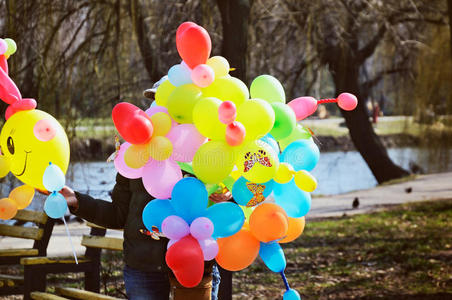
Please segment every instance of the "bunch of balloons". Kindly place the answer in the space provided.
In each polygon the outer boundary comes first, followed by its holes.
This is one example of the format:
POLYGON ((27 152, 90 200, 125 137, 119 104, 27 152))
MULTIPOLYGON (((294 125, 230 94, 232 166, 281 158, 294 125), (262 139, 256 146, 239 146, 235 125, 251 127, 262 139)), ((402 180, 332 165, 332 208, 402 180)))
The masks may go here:
POLYGON ((16 51, 16 45, 12 39, 0 39, 0 98, 9 105, 5 113, 6 121, 1 130, 0 137, 0 146, 1 150, 0 161, 0 176, 4 177, 10 172, 26 185, 11 192, 7 200, 0 201, 0 212, 9 212, 5 214, 0 214, 0 218, 9 219, 14 217, 18 209, 23 209, 30 203, 34 194, 30 189, 46 190, 43 181, 43 175, 50 161, 59 167, 65 173, 69 163, 69 143, 65 131, 56 119, 47 113, 36 109, 36 101, 32 99, 24 99, 14 82, 8 75, 8 69, 7 58, 16 51))
POLYGON ((178 124, 170 117, 166 108, 158 106, 154 106, 145 111, 129 103, 121 102, 113 108, 112 116, 116 129, 126 142, 121 145, 117 156, 114 161, 117 171, 122 175, 128 178, 142 178, 144 186, 150 195, 156 198, 169 198, 174 185, 182 178, 181 169, 177 162, 186 162, 191 161, 197 150, 206 140, 196 129, 193 124, 178 124))
POLYGON ((236 205, 232 203, 219 203, 207 208, 208 200, 208 193, 203 183, 197 179, 188 177, 179 181, 172 190, 171 199, 157 199, 150 202, 144 207, 142 218, 144 224, 149 231, 160 230, 169 240, 166 261, 179 282, 186 287, 193 287, 199 284, 202 279, 204 271, 204 261, 212 260, 217 256, 219 248, 216 239, 231 236, 241 229, 245 219, 243 211, 236 205))

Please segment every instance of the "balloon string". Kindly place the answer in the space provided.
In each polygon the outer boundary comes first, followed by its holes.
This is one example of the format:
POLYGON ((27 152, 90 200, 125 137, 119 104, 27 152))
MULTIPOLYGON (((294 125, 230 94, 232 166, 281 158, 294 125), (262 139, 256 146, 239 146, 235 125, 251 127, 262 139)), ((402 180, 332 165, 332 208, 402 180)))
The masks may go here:
POLYGON ((333 103, 337 102, 337 99, 335 98, 332 98, 328 99, 321 99, 317 101, 319 103, 317 104, 328 103, 333 103))
POLYGON ((66 231, 70 244, 70 245, 72 249, 73 255, 75 259, 76 264, 78 265, 78 261, 76 253, 72 242, 70 234, 67 223, 66 222, 64 216, 62 217, 65 227, 66 231))
POLYGON ((290 288, 289 284, 286 277, 283 270, 282 272, 281 270, 280 274, 283 280, 286 290, 289 290, 290 288))

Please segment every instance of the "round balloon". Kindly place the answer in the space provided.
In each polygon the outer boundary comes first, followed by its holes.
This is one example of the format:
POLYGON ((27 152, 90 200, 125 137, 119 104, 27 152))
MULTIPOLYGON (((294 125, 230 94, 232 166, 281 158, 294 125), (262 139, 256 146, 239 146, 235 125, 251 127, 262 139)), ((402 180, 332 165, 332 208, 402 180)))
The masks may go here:
POLYGON ((309 211, 311 207, 311 197, 309 193, 301 190, 297 187, 294 180, 293 180, 288 183, 283 185, 279 184, 275 184, 273 191, 274 197, 276 204, 280 205, 286 212, 289 217, 298 218, 305 216, 309 211))
POLYGON ((219 247, 219 251, 215 261, 223 268, 230 271, 238 271, 246 268, 255 260, 259 252, 260 243, 252 234, 249 230, 244 230, 242 229, 234 235, 224 238, 220 238, 217 240, 219 247))
POLYGON ((193 112, 193 122, 199 132, 204 136, 209 138, 213 140, 225 140, 226 124, 220 122, 218 115, 218 111, 222 101, 216 98, 209 97, 207 98, 202 98, 195 106, 193 112))
POLYGON ((282 151, 283 150, 288 146, 288 145, 297 140, 304 139, 309 139, 313 136, 312 135, 309 130, 305 128, 302 125, 298 124, 296 126, 289 136, 285 138, 278 141, 282 151))
POLYGON ((207 60, 206 64, 210 66, 213 70, 216 78, 221 77, 228 75, 230 67, 229 62, 224 57, 220 56, 213 56, 207 60))
POLYGON ((268 133, 269 133, 273 126, 275 121, 275 115, 274 111, 271 106, 271 105, 262 100, 256 99, 250 99, 252 100, 245 101, 242 105, 238 106, 237 112, 237 116, 236 120, 243 124, 246 130, 246 135, 245 140, 250 141, 262 138, 268 133))
POLYGON ((276 140, 280 140, 289 136, 292 132, 296 126, 296 121, 295 114, 290 107, 289 107, 284 103, 277 102, 273 103, 270 103, 275 113, 275 121, 273 127, 270 132, 270 133, 276 140))
POLYGON ((247 87, 242 81, 237 78, 233 77, 223 77, 219 78, 216 78, 213 83, 206 87, 202 89, 203 97, 214 97, 219 99, 223 101, 232 101, 238 106, 244 102, 249 98, 249 92, 247 87))
POLYGON ((303 140, 298 140, 293 142, 286 147, 282 153, 280 157, 281 161, 289 163, 293 167, 295 171, 303 170, 310 171, 317 165, 320 155, 319 149, 312 139, 307 139, 303 140))
POLYGON ((10 192, 9 197, 11 199, 13 199, 17 207, 17 209, 25 209, 32 201, 34 196, 35 190, 34 188, 28 185, 24 185, 17 187, 10 192))
POLYGON ((56 192, 52 192, 47 198, 44 204, 44 210, 48 216, 55 219, 63 217, 66 212, 68 208, 66 200, 61 194, 56 192))
POLYGON ((186 84, 175 88, 169 96, 167 102, 167 106, 169 113, 174 120, 179 123, 193 123, 193 110, 196 104, 201 98, 202 94, 200 88, 193 84, 186 84))
POLYGON ((167 106, 167 102, 170 95, 174 90, 177 87, 173 86, 169 80, 166 80, 158 86, 158 87, 155 94, 155 103, 160 106, 167 106))
POLYGON ((252 207, 257 205, 264 201, 271 193, 273 188, 273 180, 260 184, 251 182, 244 178, 245 177, 240 177, 234 184, 232 190, 232 194, 234 199, 238 204, 243 206, 252 207))
POLYGON ((276 102, 285 103, 285 94, 284 89, 280 82, 274 77, 270 75, 261 75, 256 77, 251 84, 250 89, 250 93, 252 98, 256 98, 263 99, 269 102, 276 102))
POLYGON ((249 223, 251 231, 256 238, 260 241, 266 243, 278 240, 286 236, 288 228, 288 217, 286 213, 283 208, 276 204, 272 203, 263 203, 254 209, 254 210, 250 217, 249 223))

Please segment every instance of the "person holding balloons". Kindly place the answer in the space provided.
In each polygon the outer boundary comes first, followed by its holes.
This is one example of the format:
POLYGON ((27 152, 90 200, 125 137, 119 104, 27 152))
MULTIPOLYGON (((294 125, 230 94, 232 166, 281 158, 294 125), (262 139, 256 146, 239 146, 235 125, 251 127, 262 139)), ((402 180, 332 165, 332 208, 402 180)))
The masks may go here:
MULTIPOLYGON (((168 240, 159 233, 157 228, 151 232, 147 230, 143 223, 141 215, 145 206, 154 199, 146 190, 141 179, 129 179, 117 173, 116 183, 111 194, 112 202, 96 199, 73 190, 69 187, 65 186, 60 192, 65 198, 72 213, 88 221, 107 228, 118 229, 124 229, 124 259, 125 263, 124 274, 125 287, 128 298, 133 300, 148 299, 169 299, 170 287, 170 278, 173 276, 165 262, 168 240)), ((198 299, 217 299, 218 289, 220 280, 218 270, 213 262, 206 265, 203 281, 196 288, 186 289, 187 297, 198 299)), ((230 192, 212 194, 209 199, 216 203, 230 200, 232 196, 230 192)), ((156 88, 154 84, 154 89, 147 90, 146 94, 152 98, 152 91, 156 88)))

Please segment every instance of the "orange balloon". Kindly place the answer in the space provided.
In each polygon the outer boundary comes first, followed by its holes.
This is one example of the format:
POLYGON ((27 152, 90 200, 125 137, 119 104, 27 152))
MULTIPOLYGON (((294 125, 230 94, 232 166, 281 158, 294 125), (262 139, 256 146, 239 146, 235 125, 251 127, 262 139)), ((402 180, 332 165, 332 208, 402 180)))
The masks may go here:
POLYGON ((219 247, 219 251, 216 257, 217 263, 224 269, 232 271, 238 271, 244 269, 253 263, 259 253, 260 243, 249 230, 242 230, 231 236, 224 238, 219 238, 217 241, 219 247))
POLYGON ((288 225, 288 230, 285 238, 279 241, 279 243, 287 243, 292 241, 298 238, 303 232, 305 225, 305 217, 297 218, 293 218, 289 217, 288 220, 289 220, 288 225))
POLYGON ((253 212, 250 217, 249 223, 251 231, 256 238, 260 241, 264 242, 268 242, 276 240, 286 236, 288 228, 288 217, 284 209, 277 205, 273 203, 263 203, 255 208, 253 212))
POLYGON ((23 209, 27 207, 32 201, 34 196, 35 190, 32 186, 27 185, 24 185, 17 187, 10 192, 9 197, 11 199, 16 203, 17 209, 23 209))
POLYGON ((0 200, 0 219, 7 220, 12 218, 16 215, 17 211, 17 206, 15 202, 11 199, 7 198, 3 198, 1 199, 0 200))

